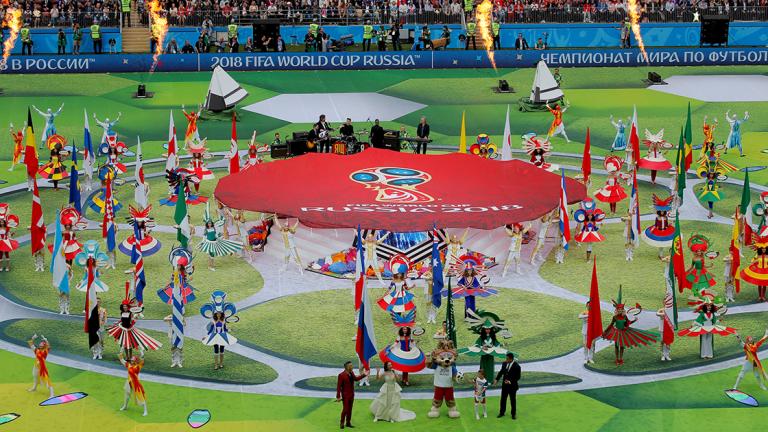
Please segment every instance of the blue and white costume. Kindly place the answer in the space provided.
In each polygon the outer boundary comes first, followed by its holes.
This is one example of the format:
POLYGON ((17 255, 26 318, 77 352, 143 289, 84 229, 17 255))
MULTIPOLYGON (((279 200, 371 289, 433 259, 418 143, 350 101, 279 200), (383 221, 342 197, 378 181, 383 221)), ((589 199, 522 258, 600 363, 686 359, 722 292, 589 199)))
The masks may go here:
POLYGON ((55 119, 61 112, 63 108, 63 103, 56 112, 53 112, 51 108, 48 108, 45 113, 33 105, 32 108, 40 115, 44 117, 46 122, 45 127, 41 139, 42 146, 45 146, 49 137, 57 133, 56 128, 54 123, 55 119))
POLYGON ((611 146, 611 151, 624 151, 627 147, 626 130, 626 126, 620 118, 617 123, 613 121, 613 115, 610 119, 612 125, 616 128, 616 135, 613 142, 611 146))
POLYGON ((730 131, 729 135, 727 139, 727 148, 730 149, 734 148, 738 148, 740 155, 743 155, 742 145, 741 138, 741 124, 745 122, 749 119, 749 113, 745 111, 743 119, 739 119, 737 115, 730 116, 729 111, 727 111, 725 115, 726 120, 730 123, 730 131))

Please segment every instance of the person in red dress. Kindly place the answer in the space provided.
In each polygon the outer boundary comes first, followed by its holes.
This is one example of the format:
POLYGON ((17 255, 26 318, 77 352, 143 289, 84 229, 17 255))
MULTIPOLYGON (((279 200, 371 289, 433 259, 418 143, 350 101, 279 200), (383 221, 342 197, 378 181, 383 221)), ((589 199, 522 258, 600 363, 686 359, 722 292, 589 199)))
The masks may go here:
POLYGON ((342 409, 340 421, 340 429, 347 427, 353 427, 351 423, 351 418, 354 400, 354 383, 367 376, 367 371, 363 371, 361 375, 355 375, 353 371, 353 366, 351 361, 347 361, 344 365, 344 370, 338 375, 337 386, 336 402, 342 402, 342 409))

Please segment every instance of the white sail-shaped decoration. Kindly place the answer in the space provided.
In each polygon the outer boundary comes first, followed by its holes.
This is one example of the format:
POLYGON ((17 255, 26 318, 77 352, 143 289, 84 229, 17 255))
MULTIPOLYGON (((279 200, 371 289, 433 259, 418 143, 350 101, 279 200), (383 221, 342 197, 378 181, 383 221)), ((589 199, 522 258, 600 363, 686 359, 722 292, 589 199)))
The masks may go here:
POLYGON ((543 60, 538 62, 530 96, 530 101, 533 103, 547 103, 545 102, 561 99, 564 95, 545 62, 543 60))
POLYGON ((213 72, 205 103, 204 108, 214 112, 220 112, 233 107, 248 96, 248 92, 243 89, 221 66, 216 66, 213 72))

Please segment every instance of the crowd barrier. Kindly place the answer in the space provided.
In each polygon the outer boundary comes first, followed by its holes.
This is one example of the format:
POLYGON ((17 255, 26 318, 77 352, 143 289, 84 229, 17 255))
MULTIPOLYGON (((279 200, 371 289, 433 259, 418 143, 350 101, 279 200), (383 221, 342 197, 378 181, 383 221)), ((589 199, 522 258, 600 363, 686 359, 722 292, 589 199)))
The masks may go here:
MULTIPOLYGON (((34 28, 31 32, 31 38, 33 42, 33 54, 53 54, 57 53, 58 41, 58 28, 34 28)), ((105 53, 109 52, 108 40, 114 39, 116 52, 120 52, 122 45, 122 36, 118 28, 101 28, 101 32, 103 51, 105 53)), ((93 53, 93 46, 90 29, 85 27, 82 31, 82 38, 80 52, 82 54, 93 53)), ((65 34, 67 38, 66 51, 67 54, 72 53, 73 44, 71 28, 64 28, 65 34)), ((18 39, 11 52, 13 54, 20 54, 22 50, 22 42, 18 39)), ((8 30, 5 30, 5 40, 7 41, 9 36, 8 30)))
MULTIPOLYGON (((486 68, 491 67, 485 51, 407 51, 403 52, 342 53, 267 53, 162 55, 156 68, 156 72, 197 71, 207 71, 219 66, 231 71, 312 70, 405 69, 486 68)), ((517 68, 532 67, 540 60, 545 60, 550 66, 579 67, 660 66, 731 65, 768 65, 768 48, 653 48, 648 50, 648 63, 637 49, 514 51, 500 51, 496 53, 496 65, 501 68, 517 68)), ((152 64, 152 56, 148 54, 113 55, 49 56, 11 56, 0 72, 7 74, 62 73, 148 72, 152 64)))

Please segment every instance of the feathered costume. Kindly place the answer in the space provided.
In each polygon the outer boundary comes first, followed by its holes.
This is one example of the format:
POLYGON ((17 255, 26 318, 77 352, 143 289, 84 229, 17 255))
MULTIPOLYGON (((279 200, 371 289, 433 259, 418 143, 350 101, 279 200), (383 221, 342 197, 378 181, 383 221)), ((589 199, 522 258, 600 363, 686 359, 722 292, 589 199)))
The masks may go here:
POLYGON ((76 287, 78 291, 86 292, 88 287, 88 272, 90 268, 94 272, 92 284, 97 293, 109 291, 109 287, 104 282, 100 280, 100 273, 99 268, 107 268, 110 264, 110 260, 106 253, 101 252, 98 242, 94 240, 87 240, 83 246, 83 251, 75 256, 74 263, 81 267, 85 270, 83 277, 76 287))
POLYGON ((147 257, 153 255, 161 249, 161 243, 149 234, 151 228, 155 227, 155 220, 149 216, 152 207, 150 204, 147 208, 140 210, 129 205, 129 211, 130 215, 126 220, 131 226, 138 227, 131 235, 118 245, 119 250, 126 255, 131 256, 134 244, 137 242, 136 231, 139 234, 138 243, 140 247, 142 256, 147 257))
POLYGON ((522 136, 523 140, 522 142, 523 148, 530 157, 530 163, 537 167, 550 171, 557 171, 560 167, 546 162, 545 157, 550 155, 552 148, 548 137, 542 140, 533 133, 530 133, 522 136))
MULTIPOLYGON (((487 286, 491 279, 484 272, 484 267, 482 263, 474 257, 470 255, 463 255, 452 262, 448 273, 458 277, 457 285, 450 293, 453 299, 464 298, 465 306, 465 315, 470 311, 475 311, 475 296, 486 297, 497 294, 498 291, 487 286)), ((446 287, 441 294, 446 297, 449 291, 446 287)))
POLYGON ((152 350, 156 350, 162 346, 162 344, 135 326, 136 320, 134 316, 143 310, 139 307, 135 306, 135 301, 129 297, 128 286, 126 286, 126 296, 120 307, 120 319, 114 324, 107 329, 108 334, 113 337, 121 348, 129 352, 134 349, 140 349, 141 351, 152 350))
POLYGON ((479 336, 473 345, 459 350, 458 354, 473 357, 480 357, 480 367, 488 377, 495 377, 494 364, 494 358, 504 359, 508 351, 497 339, 497 335, 507 338, 512 337, 504 321, 499 318, 496 314, 482 310, 469 311, 467 319, 470 325, 469 329, 479 336))
MULTIPOLYGON (((73 261, 77 254, 81 252, 83 246, 77 239, 75 229, 80 230, 87 228, 87 223, 82 218, 79 212, 73 207, 64 207, 60 213, 60 221, 63 227, 62 238, 62 243, 61 247, 66 260, 73 261)), ((49 244, 48 248, 51 253, 53 252, 53 244, 49 244)))
POLYGON ((115 197, 114 188, 117 175, 115 168, 110 165, 105 165, 99 168, 98 176, 101 181, 101 187, 99 192, 91 197, 89 207, 95 212, 101 215, 104 215, 106 204, 105 206, 106 194, 106 187, 108 182, 112 182, 113 189, 112 200, 112 204, 113 212, 115 213, 122 209, 122 205, 115 197))
MULTIPOLYGON (((169 261, 174 271, 178 270, 178 275, 182 288, 181 292, 182 300, 182 304, 186 305, 196 299, 194 287, 188 283, 188 277, 193 274, 194 270, 192 263, 192 254, 186 249, 179 247, 174 247, 169 254, 169 261)), ((157 290, 158 297, 165 303, 172 304, 173 299, 174 277, 172 274, 170 283, 164 288, 157 290)))
POLYGON ((714 357, 714 335, 727 336, 736 333, 736 329, 730 327, 724 326, 718 322, 720 317, 726 313, 727 309, 723 304, 715 304, 713 293, 704 293, 692 303, 695 307, 694 312, 699 314, 693 322, 690 328, 682 330, 678 332, 679 336, 700 337, 700 354, 701 358, 710 359, 714 357))
POLYGON ((675 230, 674 226, 670 225, 668 218, 668 213, 671 209, 671 204, 674 198, 672 195, 663 199, 654 194, 652 198, 653 200, 653 205, 657 215, 656 216, 654 224, 648 227, 643 231, 642 238, 648 244, 655 247, 667 247, 671 246, 675 235, 675 230))
POLYGON ((180 190, 184 190, 186 198, 186 203, 190 205, 195 205, 208 202, 208 198, 204 196, 198 195, 191 192, 190 184, 199 184, 200 179, 189 170, 184 168, 177 168, 173 170, 166 170, 166 177, 169 187, 169 196, 159 201, 161 205, 168 206, 175 206, 177 201, 178 195, 180 190))
POLYGON ((217 257, 239 253, 243 248, 243 242, 231 240, 223 238, 223 230, 226 222, 224 218, 220 218, 214 222, 210 215, 210 203, 206 203, 206 208, 203 221, 205 226, 204 231, 204 237, 198 245, 198 249, 212 257, 217 257))
POLYGON ((226 324, 238 322, 240 318, 236 315, 237 311, 236 306, 232 303, 226 301, 226 293, 222 291, 214 291, 211 295, 211 302, 205 304, 200 308, 200 312, 203 317, 211 320, 206 327, 207 334, 203 339, 203 344, 207 346, 219 345, 222 346, 231 346, 238 342, 237 338, 230 334, 226 324), (223 321, 214 321, 212 316, 216 313, 222 313, 224 317, 223 321))
POLYGON ((19 242, 11 238, 11 228, 18 226, 19 220, 18 215, 10 214, 9 205, 6 203, 0 203, 0 252, 5 253, 9 253, 19 248, 19 242))
POLYGON ((42 178, 48 179, 57 182, 68 177, 69 175, 67 168, 62 161, 69 153, 63 149, 67 142, 65 138, 59 135, 54 134, 49 137, 47 141, 47 146, 50 151, 50 161, 39 168, 38 173, 42 178))
MULTIPOLYGON (((614 314, 611 322, 605 329, 602 336, 605 340, 613 341, 616 346, 621 349, 629 347, 646 346, 654 344, 657 342, 658 335, 653 332, 630 327, 638 319, 636 318, 642 311, 642 307, 638 304, 627 309, 622 301, 622 291, 620 286, 617 300, 612 300, 614 307, 614 314)), ((623 364, 623 358, 617 358, 617 364, 623 364)))
POLYGON ((646 138, 643 142, 648 148, 648 153, 638 161, 638 167, 641 169, 646 169, 651 171, 651 179, 654 184, 657 171, 668 170, 672 168, 672 164, 666 160, 663 152, 672 148, 672 144, 663 139, 664 129, 655 134, 646 129, 645 134, 646 138))

